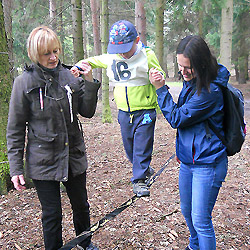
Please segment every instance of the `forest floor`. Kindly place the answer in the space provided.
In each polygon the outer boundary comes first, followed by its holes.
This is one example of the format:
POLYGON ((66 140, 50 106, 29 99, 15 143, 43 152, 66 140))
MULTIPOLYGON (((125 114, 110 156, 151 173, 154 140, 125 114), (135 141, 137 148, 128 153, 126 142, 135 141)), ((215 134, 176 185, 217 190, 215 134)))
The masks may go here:
MULTIPOLYGON (((184 250, 188 243, 189 233, 180 209, 178 186, 178 173, 179 165, 174 159, 151 187, 151 193, 150 197, 139 199, 103 227, 94 233, 92 240, 101 250, 127 249, 158 250, 163 249, 168 250, 179 249, 184 250)), ((91 224, 97 223, 100 219, 133 196, 132 187, 130 180, 132 173, 131 165, 127 159, 123 148, 117 116, 117 110, 111 94, 110 103, 113 119, 113 124, 103 124, 101 118, 101 103, 98 104, 96 115, 91 119, 82 119, 89 164, 87 172, 87 183, 91 217, 91 224)), ((218 250, 250 250, 250 139, 248 133, 241 152, 229 158, 228 174, 221 190, 213 212, 213 221, 216 234, 218 250)), ((21 192, 12 190, 6 195, 0 196, 0 249, 44 249, 41 222, 41 208, 35 190, 31 188, 21 192)), ((158 113, 156 124, 154 150, 151 165, 157 172, 166 161, 175 151, 175 130, 170 127, 162 115, 158 113)), ((75 237, 72 221, 72 215, 69 201, 66 193, 62 191, 63 217, 63 238, 66 243, 75 237)), ((241 89, 245 97, 245 117, 248 131, 250 131, 250 81, 246 85, 234 85, 241 89)), ((179 88, 173 87, 171 90, 176 99, 178 95, 179 88)))

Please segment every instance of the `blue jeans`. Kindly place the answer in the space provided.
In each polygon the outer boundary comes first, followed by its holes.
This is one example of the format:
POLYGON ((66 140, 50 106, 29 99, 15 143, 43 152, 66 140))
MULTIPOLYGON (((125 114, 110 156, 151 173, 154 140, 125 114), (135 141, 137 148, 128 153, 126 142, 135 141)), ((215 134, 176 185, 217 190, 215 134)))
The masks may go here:
POLYGON ((181 206, 181 210, 190 232, 190 242, 189 246, 194 250, 216 250, 216 243, 215 234, 212 222, 212 211, 214 206, 221 186, 226 177, 228 161, 226 157, 220 162, 212 166, 208 165, 196 166, 198 165, 188 165, 181 163, 179 175, 179 186, 181 206))

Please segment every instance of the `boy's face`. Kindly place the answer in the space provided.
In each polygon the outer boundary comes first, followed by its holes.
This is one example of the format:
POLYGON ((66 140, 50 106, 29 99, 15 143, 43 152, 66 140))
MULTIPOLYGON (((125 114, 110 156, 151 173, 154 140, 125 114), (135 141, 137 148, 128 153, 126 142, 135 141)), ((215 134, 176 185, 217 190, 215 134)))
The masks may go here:
POLYGON ((137 49, 137 45, 139 41, 139 37, 137 37, 134 42, 132 47, 131 50, 125 53, 120 53, 120 54, 124 59, 128 59, 132 57, 136 51, 137 49))

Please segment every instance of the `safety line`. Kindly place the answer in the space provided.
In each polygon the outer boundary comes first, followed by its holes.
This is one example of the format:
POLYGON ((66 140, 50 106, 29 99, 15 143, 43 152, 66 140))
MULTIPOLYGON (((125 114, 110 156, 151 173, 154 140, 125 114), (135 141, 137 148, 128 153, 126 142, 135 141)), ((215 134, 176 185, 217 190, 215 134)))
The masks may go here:
MULTIPOLYGON (((85 231, 80 234, 60 248, 59 250, 69 250, 73 248, 78 244, 82 242, 87 238, 92 235, 100 228, 102 227, 108 222, 113 219, 119 214, 139 199, 142 198, 135 195, 129 199, 117 208, 115 209, 90 227, 85 231)), ((154 176, 150 178, 146 185, 149 187, 153 186, 152 185, 158 178, 168 165, 173 158, 174 158, 175 154, 169 157, 169 158, 161 168, 154 176)))

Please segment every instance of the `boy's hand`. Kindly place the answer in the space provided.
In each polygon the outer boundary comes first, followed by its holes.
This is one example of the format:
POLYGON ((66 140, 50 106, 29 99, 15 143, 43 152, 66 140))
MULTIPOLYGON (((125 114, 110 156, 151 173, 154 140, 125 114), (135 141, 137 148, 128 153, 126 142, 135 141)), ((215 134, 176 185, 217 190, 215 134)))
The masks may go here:
POLYGON ((87 62, 83 61, 79 61, 75 66, 71 68, 71 70, 72 74, 76 77, 79 77, 80 75, 84 75, 85 79, 88 81, 92 82, 93 80, 92 69, 91 65, 87 62))

